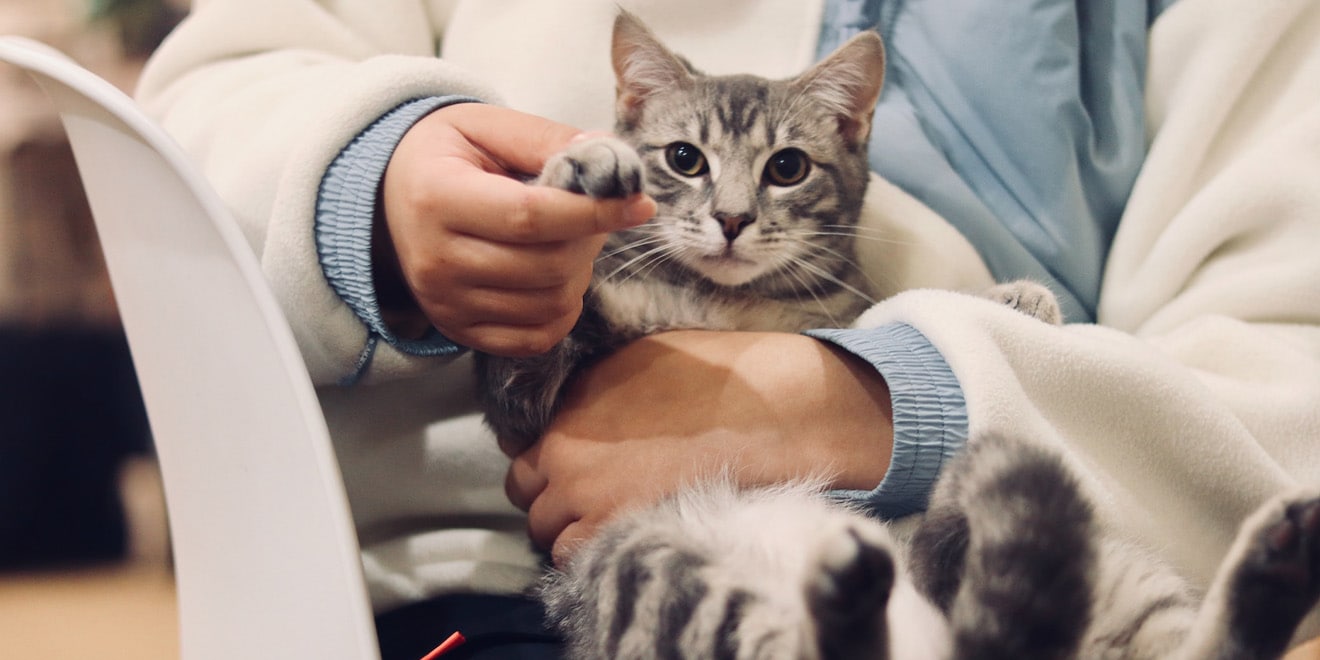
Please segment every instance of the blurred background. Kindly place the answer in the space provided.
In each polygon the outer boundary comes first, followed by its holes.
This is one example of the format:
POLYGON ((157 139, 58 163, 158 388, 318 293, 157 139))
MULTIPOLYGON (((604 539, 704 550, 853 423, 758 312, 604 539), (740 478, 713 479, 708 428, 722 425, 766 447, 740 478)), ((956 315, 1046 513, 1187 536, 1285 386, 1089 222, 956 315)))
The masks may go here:
MULTIPOLYGON (((0 658, 96 658, 177 659, 176 623, 165 514, 145 416, 91 219, 63 131, 40 91, 18 70, 0 63, 0 639, 6 640, 0 658)), ((186 0, 0 0, 0 34, 17 34, 49 43, 126 91, 131 90, 145 58, 186 10, 186 0)))

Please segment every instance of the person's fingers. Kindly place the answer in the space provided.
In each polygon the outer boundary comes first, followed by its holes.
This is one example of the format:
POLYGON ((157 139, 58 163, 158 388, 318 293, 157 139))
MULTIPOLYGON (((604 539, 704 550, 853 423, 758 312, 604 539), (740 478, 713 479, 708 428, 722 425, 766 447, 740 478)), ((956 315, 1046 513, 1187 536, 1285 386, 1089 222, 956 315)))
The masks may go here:
POLYGON ((543 186, 531 186, 507 177, 487 173, 474 168, 453 167, 437 173, 436 184, 445 188, 435 190, 435 200, 445 199, 445 208, 432 211, 438 216, 442 210, 450 230, 503 243, 525 244, 564 241, 640 225, 654 215, 656 206, 650 198, 638 195, 625 199, 596 200, 586 196, 543 186))
POLYGON ((589 271, 605 240, 604 235, 595 235, 579 240, 532 244, 517 244, 497 243, 465 235, 452 235, 447 238, 445 245, 429 248, 421 246, 404 246, 417 249, 418 254, 410 255, 420 263, 443 255, 443 277, 438 266, 434 281, 430 281, 424 272, 415 274, 420 294, 440 298, 452 297, 454 288, 461 287, 542 291, 579 281, 583 274, 589 271))
POLYGON ((532 504, 546 488, 548 481, 537 467, 539 458, 540 444, 535 444, 519 455, 513 458, 506 474, 505 485, 506 496, 515 506, 524 511, 529 510, 532 504))
POLYGON ((470 289, 436 307, 436 312, 454 320, 455 324, 462 324, 475 328, 483 326, 540 326, 552 323, 564 317, 576 318, 580 315, 582 307, 582 292, 573 295, 566 287, 557 286, 545 289, 470 289))
POLYGON ((443 109, 447 120, 471 143, 481 149, 496 162, 511 172, 533 175, 540 172, 547 159, 564 148, 576 137, 584 132, 580 129, 544 118, 497 106, 477 104, 459 104, 443 109))
POLYGON ((576 317, 566 316, 543 324, 530 326, 514 326, 483 323, 452 329, 445 327, 438 327, 442 334, 459 344, 478 351, 504 357, 529 357, 542 354, 550 350, 566 336, 576 322, 576 317))
POLYGON ((566 505, 564 497, 557 497, 543 491, 542 495, 533 502, 528 509, 528 530, 529 536, 536 547, 547 550, 553 550, 562 532, 578 520, 579 516, 566 505))
POLYGON ((580 548, 597 533, 597 525, 578 518, 565 526, 555 539, 550 547, 552 563, 561 570, 566 569, 580 548))

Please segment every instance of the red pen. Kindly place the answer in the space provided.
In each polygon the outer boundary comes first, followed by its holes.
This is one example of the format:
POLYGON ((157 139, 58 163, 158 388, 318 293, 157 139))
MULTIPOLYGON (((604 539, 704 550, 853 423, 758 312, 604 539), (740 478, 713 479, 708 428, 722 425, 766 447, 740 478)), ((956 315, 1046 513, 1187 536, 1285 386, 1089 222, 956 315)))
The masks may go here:
POLYGON ((435 660, 449 651, 459 646, 465 642, 465 638, 461 633, 456 631, 448 638, 420 660, 435 660))

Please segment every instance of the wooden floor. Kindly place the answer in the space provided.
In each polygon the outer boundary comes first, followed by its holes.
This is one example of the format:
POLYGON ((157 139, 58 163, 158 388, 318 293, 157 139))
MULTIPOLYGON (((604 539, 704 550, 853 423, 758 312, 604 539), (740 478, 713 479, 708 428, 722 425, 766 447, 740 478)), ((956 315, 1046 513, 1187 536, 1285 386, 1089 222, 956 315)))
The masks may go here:
MULTIPOLYGON (((0 575, 0 640, 4 640, 3 658, 66 660, 92 658, 99 660, 178 660, 177 627, 173 586, 169 575, 162 566, 131 564, 68 572, 0 575)), ((1286 660, 1320 660, 1320 643, 1313 643, 1291 653, 1286 660)))
POLYGON ((19 659, 175 660, 179 658, 173 579, 164 567, 126 564, 92 569, 0 575, 0 640, 4 640, 5 649, 0 656, 19 659))

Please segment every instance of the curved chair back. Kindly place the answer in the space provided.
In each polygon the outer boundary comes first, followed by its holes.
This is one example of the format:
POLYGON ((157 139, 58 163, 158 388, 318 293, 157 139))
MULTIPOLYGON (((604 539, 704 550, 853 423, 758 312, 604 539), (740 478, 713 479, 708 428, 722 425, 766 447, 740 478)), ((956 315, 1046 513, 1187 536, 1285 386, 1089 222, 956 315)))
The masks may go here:
POLYGON ((318 402, 291 332, 259 268, 255 255, 221 202, 174 144, 126 95, 49 47, 22 38, 2 37, 0 58, 27 71, 52 99, 66 129, 88 197, 144 397, 162 472, 175 559, 183 659, 241 660, 305 658, 379 659, 379 654, 355 536, 341 476, 318 402))

